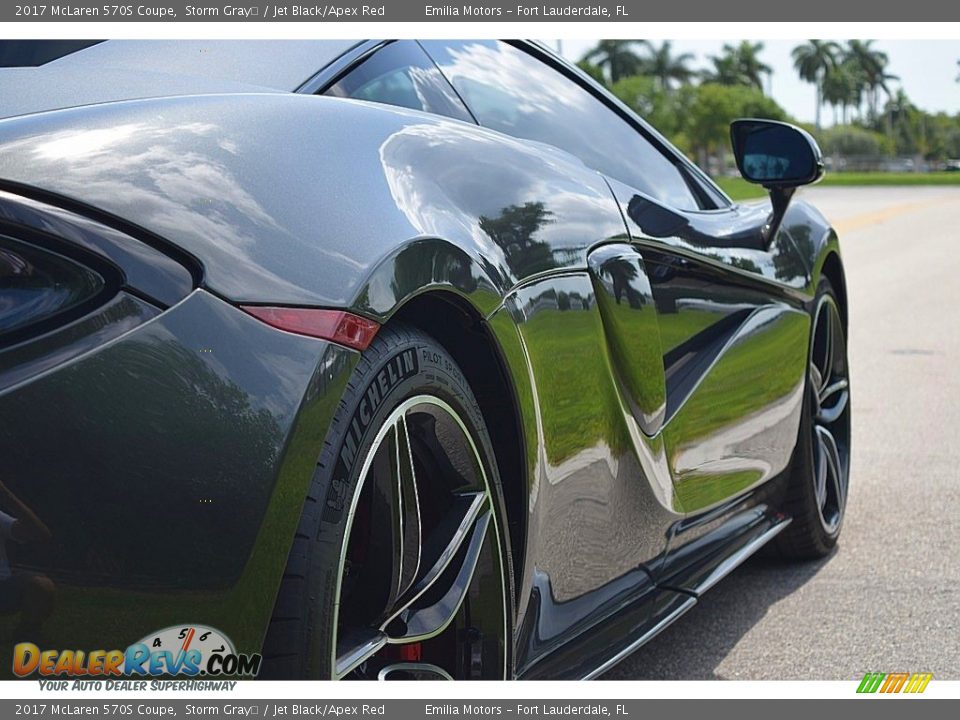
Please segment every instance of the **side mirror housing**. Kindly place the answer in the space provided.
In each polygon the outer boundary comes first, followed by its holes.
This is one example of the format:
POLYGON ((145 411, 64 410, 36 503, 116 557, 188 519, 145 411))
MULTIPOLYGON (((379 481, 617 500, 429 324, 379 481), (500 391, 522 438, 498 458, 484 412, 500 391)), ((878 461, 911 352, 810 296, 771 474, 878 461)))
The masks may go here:
POLYGON ((797 187, 814 183, 822 177, 824 170, 822 154, 814 138, 802 129, 786 123, 760 119, 737 119, 730 124, 731 140, 737 165, 742 177, 749 182, 762 185, 771 193, 772 212, 762 232, 764 244, 768 245, 775 236, 797 187))

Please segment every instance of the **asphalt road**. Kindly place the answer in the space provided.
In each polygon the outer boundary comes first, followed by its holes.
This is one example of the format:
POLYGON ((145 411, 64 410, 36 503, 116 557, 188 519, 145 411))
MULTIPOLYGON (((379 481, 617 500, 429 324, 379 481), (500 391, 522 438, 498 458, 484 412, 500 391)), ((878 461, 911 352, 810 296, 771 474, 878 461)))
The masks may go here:
POLYGON ((811 188, 804 193, 833 223, 840 234, 851 306, 849 348, 853 402, 853 449, 851 487, 845 524, 837 550, 828 558, 814 563, 786 565, 760 558, 751 559, 703 597, 697 607, 605 676, 611 679, 779 679, 859 680, 865 672, 932 672, 935 679, 960 679, 960 256, 960 188, 920 187, 916 188, 811 188))

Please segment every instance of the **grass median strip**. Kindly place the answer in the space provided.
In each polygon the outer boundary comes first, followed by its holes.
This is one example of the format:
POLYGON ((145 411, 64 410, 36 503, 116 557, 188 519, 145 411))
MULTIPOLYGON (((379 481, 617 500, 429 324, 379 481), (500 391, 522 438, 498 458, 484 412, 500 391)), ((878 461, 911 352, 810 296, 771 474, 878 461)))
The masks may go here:
MULTIPOLYGON (((960 172, 900 173, 875 172, 871 173, 832 173, 828 172, 818 185, 823 187, 890 186, 960 186, 960 172)), ((765 198, 768 193, 760 186, 752 184, 738 177, 721 177, 716 179, 717 184, 735 201, 765 198)))

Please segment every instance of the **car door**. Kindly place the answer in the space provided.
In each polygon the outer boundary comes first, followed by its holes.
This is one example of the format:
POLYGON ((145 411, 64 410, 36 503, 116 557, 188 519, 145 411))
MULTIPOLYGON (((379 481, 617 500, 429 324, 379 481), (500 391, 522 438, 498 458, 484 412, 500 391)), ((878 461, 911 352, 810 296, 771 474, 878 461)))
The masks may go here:
POLYGON ((735 206, 690 212, 665 206, 621 183, 610 182, 628 220, 631 236, 647 263, 657 307, 667 385, 667 405, 663 431, 670 456, 671 472, 679 503, 687 513, 702 513, 763 483, 784 469, 795 442, 801 404, 809 320, 797 291, 806 281, 806 274, 788 230, 783 231, 769 244, 764 236, 769 210, 764 206, 735 206))
POLYGON ((616 100, 535 45, 522 44, 425 41, 424 46, 482 126, 563 148, 606 176, 628 224, 630 241, 640 255, 656 311, 662 369, 665 376, 665 406, 657 421, 643 429, 664 442, 675 508, 692 517, 711 515, 710 523, 684 522, 669 531, 674 552, 721 524, 726 515, 744 509, 737 501, 784 469, 795 441, 801 402, 808 321, 797 290, 806 283, 806 271, 787 228, 766 241, 769 208, 733 205, 704 174, 616 100), (510 114, 497 94, 518 77, 524 78, 525 107, 510 114), (594 111, 597 104, 605 104, 605 116, 594 111), (731 502, 730 513, 714 511, 731 502), (531 57, 541 62, 539 70, 529 62, 531 57))
POLYGON ((724 572, 721 562, 745 548, 765 531, 773 510, 764 491, 767 483, 787 468, 797 436, 802 406, 809 320, 798 290, 806 281, 806 272, 788 228, 783 228, 770 243, 765 238, 769 210, 768 206, 736 206, 691 212, 665 206, 621 183, 610 181, 628 221, 631 237, 646 261, 656 304, 662 343, 667 399, 662 433, 677 503, 687 517, 670 529, 667 553, 657 575, 659 583, 699 593, 724 572))

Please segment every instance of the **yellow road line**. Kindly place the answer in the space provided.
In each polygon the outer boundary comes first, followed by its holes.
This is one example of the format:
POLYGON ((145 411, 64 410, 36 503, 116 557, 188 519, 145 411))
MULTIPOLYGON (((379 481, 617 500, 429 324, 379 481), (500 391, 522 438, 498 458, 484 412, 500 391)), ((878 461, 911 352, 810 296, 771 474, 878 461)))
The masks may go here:
POLYGON ((954 199, 949 196, 940 197, 921 201, 907 202, 889 206, 879 210, 852 216, 832 223, 838 234, 843 234, 881 223, 887 220, 909 213, 941 205, 947 200, 954 199))

